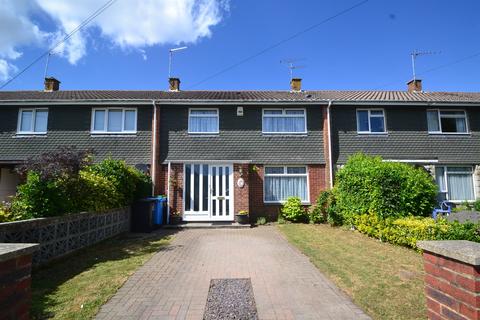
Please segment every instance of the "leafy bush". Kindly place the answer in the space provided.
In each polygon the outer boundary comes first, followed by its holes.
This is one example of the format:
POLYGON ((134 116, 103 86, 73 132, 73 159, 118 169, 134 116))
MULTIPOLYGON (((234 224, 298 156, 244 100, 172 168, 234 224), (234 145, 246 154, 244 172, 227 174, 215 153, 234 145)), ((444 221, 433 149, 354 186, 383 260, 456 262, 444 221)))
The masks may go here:
POLYGON ((80 171, 78 202, 78 210, 83 211, 103 211, 122 206, 121 200, 122 200, 119 190, 117 190, 113 182, 104 177, 95 174, 89 171, 80 171))
POLYGON ((311 207, 309 211, 309 219, 310 223, 325 223, 327 220, 327 212, 329 205, 331 201, 331 193, 328 191, 322 191, 318 197, 317 196, 316 204, 311 207))
POLYGON ((281 215, 287 220, 293 222, 304 222, 308 221, 308 214, 306 210, 304 208, 299 197, 291 197, 287 199, 287 200, 284 204, 281 209, 281 215))
POLYGON ((265 225, 266 223, 267 222, 265 217, 258 217, 256 223, 258 225, 265 225))
POLYGON ((151 183, 149 178, 138 170, 129 166, 123 161, 108 158, 99 163, 91 166, 87 170, 90 172, 105 178, 111 181, 120 194, 120 203, 124 205, 128 205, 138 198, 148 196, 151 194, 151 183))
POLYGON ((479 211, 480 213, 480 200, 476 200, 478 201, 475 201, 474 206, 475 211, 479 211))
POLYGON ((457 222, 449 222, 444 219, 435 220, 431 218, 419 217, 415 217, 411 216, 397 219, 393 218, 389 218, 383 219, 374 214, 357 215, 354 219, 354 224, 357 230, 370 236, 388 242, 399 245, 415 248, 418 240, 466 240, 480 242, 480 224, 467 223, 461 224, 457 222))
POLYGON ((423 168, 416 168, 407 164, 395 162, 385 162, 379 157, 374 157, 361 154, 356 154, 350 158, 344 167, 336 173, 336 183, 333 191, 336 201, 337 213, 343 216, 346 221, 351 224, 355 216, 372 213, 381 218, 394 217, 402 217, 411 215, 420 216, 429 216, 435 204, 438 188, 433 179, 423 168))
POLYGON ((331 225, 332 226, 340 226, 344 224, 344 219, 342 215, 338 213, 337 209, 335 204, 331 204, 327 209, 327 223, 331 225))

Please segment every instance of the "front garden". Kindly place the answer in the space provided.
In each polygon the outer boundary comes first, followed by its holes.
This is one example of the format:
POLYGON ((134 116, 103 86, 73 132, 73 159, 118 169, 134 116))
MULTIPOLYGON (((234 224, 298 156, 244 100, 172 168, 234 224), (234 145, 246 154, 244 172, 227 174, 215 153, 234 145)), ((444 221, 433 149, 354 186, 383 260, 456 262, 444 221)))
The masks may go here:
MULTIPOLYGON (((480 222, 461 222, 448 220, 443 217, 430 218, 432 211, 437 204, 437 196, 438 188, 431 174, 424 169, 402 163, 384 162, 381 158, 358 154, 351 157, 344 167, 337 172, 334 189, 322 192, 313 206, 306 209, 298 198, 289 198, 282 208, 279 220, 279 228, 291 242, 307 255, 318 268, 327 275, 361 307, 375 319, 424 319, 426 315, 423 278, 423 257, 418 253, 417 240, 465 240, 480 242, 480 222)), ((480 207, 478 202, 471 206, 475 208, 480 207)))

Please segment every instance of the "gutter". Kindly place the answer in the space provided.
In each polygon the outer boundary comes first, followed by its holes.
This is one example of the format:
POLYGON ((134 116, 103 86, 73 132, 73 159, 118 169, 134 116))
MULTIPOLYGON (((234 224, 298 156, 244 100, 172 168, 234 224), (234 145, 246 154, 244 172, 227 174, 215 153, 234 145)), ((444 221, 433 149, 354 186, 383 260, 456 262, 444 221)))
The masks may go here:
POLYGON ((328 133, 328 147, 329 167, 329 181, 330 189, 333 188, 333 169, 332 148, 331 127, 331 120, 330 113, 332 104, 332 100, 329 100, 327 108, 327 113, 328 133))
POLYGON ((155 100, 151 100, 153 111, 153 121, 152 136, 153 134, 152 141, 152 162, 151 166, 152 170, 151 169, 152 185, 152 196, 156 195, 155 194, 156 179, 157 165, 156 157, 157 145, 157 111, 155 103, 155 100))

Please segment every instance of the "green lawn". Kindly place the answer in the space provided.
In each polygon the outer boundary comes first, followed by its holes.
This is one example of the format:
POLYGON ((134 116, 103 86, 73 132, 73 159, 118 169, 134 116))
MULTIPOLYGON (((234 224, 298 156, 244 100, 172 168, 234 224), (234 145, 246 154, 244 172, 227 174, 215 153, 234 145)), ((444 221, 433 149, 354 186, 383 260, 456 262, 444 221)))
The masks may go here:
POLYGON ((296 245, 304 254, 310 257, 311 261, 339 287, 351 297, 354 302, 375 319, 426 319, 423 276, 423 260, 420 254, 412 250, 384 243, 355 232, 341 228, 335 228, 325 225, 286 224, 278 226, 292 244, 296 245))
POLYGON ((36 319, 92 319, 99 309, 122 285, 128 277, 140 266, 150 259, 152 255, 168 243, 169 237, 154 235, 147 238, 134 237, 126 235, 108 240, 78 252, 39 270, 35 271, 32 276, 32 301, 31 318, 36 319))

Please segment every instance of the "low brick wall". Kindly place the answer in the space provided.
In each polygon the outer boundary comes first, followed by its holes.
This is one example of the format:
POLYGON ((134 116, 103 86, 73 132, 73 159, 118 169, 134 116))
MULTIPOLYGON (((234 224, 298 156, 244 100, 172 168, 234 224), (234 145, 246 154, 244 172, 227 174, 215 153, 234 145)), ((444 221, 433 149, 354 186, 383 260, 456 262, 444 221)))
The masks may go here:
POLYGON ((467 241, 420 241, 417 245, 424 250, 425 285, 425 289, 428 317, 430 319, 438 319, 445 320, 449 319, 466 320, 480 319, 480 244, 467 241))
POLYGON ((40 250, 33 254, 33 265, 37 266, 44 264, 49 261, 116 235, 130 230, 130 208, 126 207, 102 213, 82 213, 50 218, 42 218, 6 223, 0 223, 0 243, 40 243, 40 250))
POLYGON ((29 311, 31 303, 31 279, 32 253, 39 249, 37 244, 6 244, 0 244, 0 319, 10 319, 29 320, 29 311))

